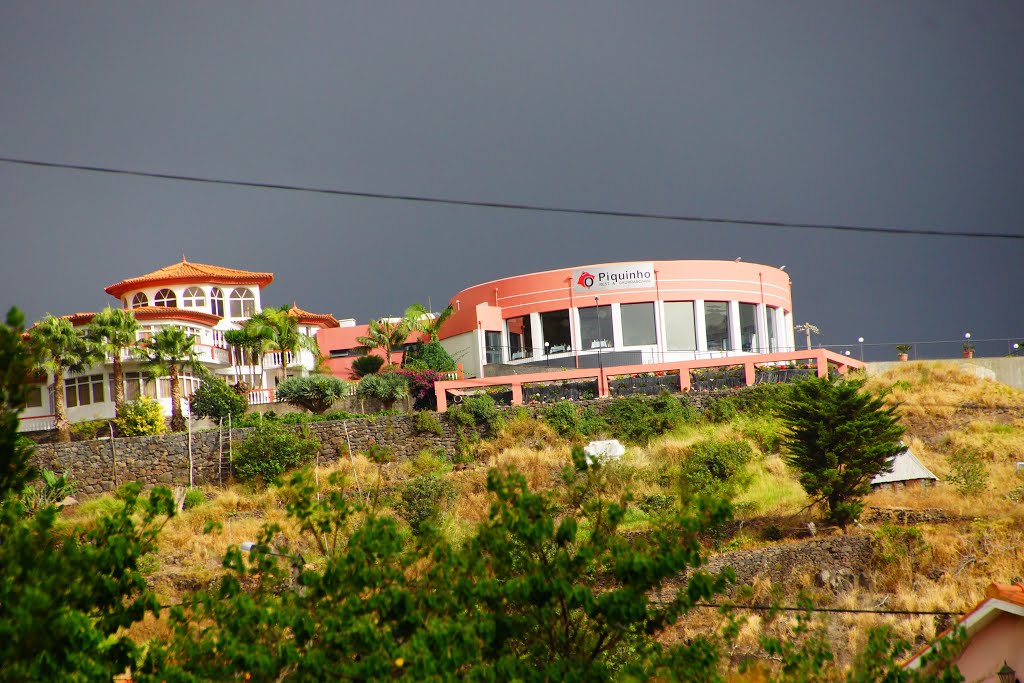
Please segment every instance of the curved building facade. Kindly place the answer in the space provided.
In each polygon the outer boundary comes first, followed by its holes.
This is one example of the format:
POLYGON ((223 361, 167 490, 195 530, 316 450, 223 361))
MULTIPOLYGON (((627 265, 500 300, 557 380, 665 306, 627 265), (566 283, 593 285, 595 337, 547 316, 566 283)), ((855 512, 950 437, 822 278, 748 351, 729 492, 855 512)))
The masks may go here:
POLYGON ((520 371, 516 366, 567 368, 611 367, 791 350, 794 346, 790 278, 784 270, 762 264, 728 261, 680 260, 594 264, 509 277, 466 288, 450 299, 455 312, 442 329, 441 342, 453 356, 464 363, 467 374, 491 376, 520 371))

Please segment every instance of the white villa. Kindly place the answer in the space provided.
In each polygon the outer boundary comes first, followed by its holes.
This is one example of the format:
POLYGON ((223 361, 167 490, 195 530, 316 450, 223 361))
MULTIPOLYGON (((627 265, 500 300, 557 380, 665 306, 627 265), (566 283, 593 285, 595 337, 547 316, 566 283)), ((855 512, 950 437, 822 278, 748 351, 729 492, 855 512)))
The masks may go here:
MULTIPOLYGON (((181 261, 144 275, 127 279, 106 287, 104 291, 121 301, 122 308, 131 310, 140 324, 139 340, 147 338, 165 326, 180 326, 196 337, 195 348, 200 361, 207 369, 233 383, 241 379, 252 387, 249 397, 250 404, 273 402, 273 391, 281 369, 281 353, 267 353, 262 364, 237 366, 223 337, 226 331, 240 328, 247 319, 261 310, 261 290, 273 282, 273 273, 247 271, 189 262, 183 257, 181 261)), ((69 423, 112 418, 114 414, 112 358, 65 378, 65 396, 69 423)), ((21 432, 51 429, 53 425, 53 377, 40 374, 31 389, 28 407, 21 415, 21 432)), ((126 354, 123 359, 126 399, 131 400, 143 395, 159 400, 170 415, 170 389, 168 377, 148 381, 139 368, 139 361, 126 354)), ((310 313, 293 306, 289 312, 298 319, 300 332, 314 338, 321 329, 340 326, 332 315, 310 313)), ((288 376, 306 376, 315 368, 316 360, 311 352, 303 350, 294 357, 289 353, 286 359, 288 376)), ((199 385, 199 380, 186 370, 181 377, 183 394, 188 398, 199 385)), ((88 325, 95 313, 76 313, 66 317, 76 326, 88 325)))

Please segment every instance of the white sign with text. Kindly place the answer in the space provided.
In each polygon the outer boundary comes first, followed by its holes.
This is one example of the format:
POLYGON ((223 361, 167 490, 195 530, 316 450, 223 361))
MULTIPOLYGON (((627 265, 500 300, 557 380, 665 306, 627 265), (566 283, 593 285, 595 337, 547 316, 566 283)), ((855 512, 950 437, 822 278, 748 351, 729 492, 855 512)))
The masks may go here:
POLYGON ((573 286, 575 292, 595 292, 611 290, 653 288, 655 284, 655 275, 652 261, 638 263, 623 263, 608 267, 593 267, 573 271, 573 286))

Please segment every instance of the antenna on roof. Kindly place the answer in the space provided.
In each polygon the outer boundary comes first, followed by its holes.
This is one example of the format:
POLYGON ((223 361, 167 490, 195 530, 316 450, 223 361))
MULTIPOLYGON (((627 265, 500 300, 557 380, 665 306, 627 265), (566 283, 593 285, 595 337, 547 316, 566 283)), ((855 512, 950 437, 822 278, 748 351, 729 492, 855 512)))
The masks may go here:
POLYGON ((183 251, 182 258, 182 263, 186 263, 186 258, 184 253, 183 251))

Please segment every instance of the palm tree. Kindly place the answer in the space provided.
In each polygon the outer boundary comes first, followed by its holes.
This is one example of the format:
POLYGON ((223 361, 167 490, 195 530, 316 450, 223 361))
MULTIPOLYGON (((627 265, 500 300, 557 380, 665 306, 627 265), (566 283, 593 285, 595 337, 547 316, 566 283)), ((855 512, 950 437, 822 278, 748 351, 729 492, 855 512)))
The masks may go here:
POLYGON ((186 366, 197 367, 198 363, 194 348, 196 336, 186 333, 184 329, 176 326, 168 326, 156 333, 141 349, 145 357, 144 369, 153 377, 169 376, 172 410, 171 431, 185 431, 185 420, 181 410, 181 390, 179 378, 180 370, 186 366))
POLYGON ((29 331, 29 342, 39 361, 39 367, 53 374, 54 424, 58 441, 63 442, 70 441, 70 432, 65 403, 65 371, 78 372, 101 358, 89 342, 74 327, 68 319, 48 316, 29 331))
POLYGON ((410 331, 408 320, 403 320, 396 322, 385 318, 378 320, 371 320, 367 335, 356 337, 357 342, 372 349, 381 349, 384 353, 389 366, 393 364, 391 358, 394 348, 405 343, 410 331))
POLYGON ((139 323, 129 310, 108 307, 94 317, 86 333, 87 338, 95 347, 98 352, 112 355, 113 369, 115 414, 119 414, 125 399, 123 368, 121 355, 125 348, 133 352, 136 346, 139 323))
POLYGON ((820 330, 813 324, 809 322, 805 322, 805 323, 794 326, 794 331, 799 332, 805 332, 806 334, 807 349, 811 351, 812 345, 811 338, 811 334, 820 335, 820 330))
POLYGON ((248 358, 250 369, 251 386, 256 387, 256 366, 258 365, 262 371, 264 356, 265 352, 271 349, 272 343, 271 339, 273 332, 263 312, 254 315, 242 325, 242 330, 244 337, 242 347, 248 358))
POLYGON ((438 341, 440 328, 454 312, 454 307, 450 305, 436 315, 426 309, 422 304, 416 303, 406 309, 404 317, 407 325, 412 329, 429 335, 429 341, 438 341))
POLYGON ((239 377, 244 358, 246 351, 245 347, 247 339, 244 329, 228 330, 224 332, 224 340, 229 346, 233 372, 237 386, 243 383, 239 377))
POLYGON ((309 350, 315 357, 319 357, 319 348, 314 339, 300 332, 298 328, 298 319, 294 316, 289 314, 289 306, 283 306, 279 308, 269 308, 254 316, 251 320, 257 320, 257 329, 265 333, 269 339, 268 350, 280 352, 281 356, 281 381, 287 378, 287 356, 290 352, 294 357, 300 350, 309 350))

